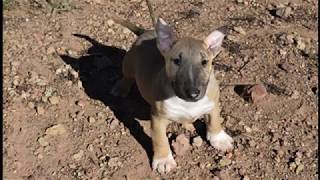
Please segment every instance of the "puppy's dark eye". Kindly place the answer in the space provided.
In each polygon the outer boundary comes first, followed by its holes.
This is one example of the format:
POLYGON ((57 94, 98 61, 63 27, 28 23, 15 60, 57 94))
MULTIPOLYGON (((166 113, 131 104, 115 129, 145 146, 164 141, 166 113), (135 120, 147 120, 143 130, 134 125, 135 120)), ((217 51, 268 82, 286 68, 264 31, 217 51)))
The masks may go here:
POLYGON ((181 64, 181 58, 175 58, 174 60, 173 58, 173 63, 178 66, 181 64))
POLYGON ((202 60, 201 63, 204 67, 205 66, 208 64, 208 60, 202 60))

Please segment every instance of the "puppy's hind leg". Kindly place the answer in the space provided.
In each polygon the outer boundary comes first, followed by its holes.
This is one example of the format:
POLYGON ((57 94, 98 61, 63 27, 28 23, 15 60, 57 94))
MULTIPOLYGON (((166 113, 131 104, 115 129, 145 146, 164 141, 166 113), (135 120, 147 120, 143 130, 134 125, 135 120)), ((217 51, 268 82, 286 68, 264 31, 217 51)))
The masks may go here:
POLYGON ((129 94, 130 90, 133 85, 135 81, 134 76, 134 59, 132 58, 130 58, 130 51, 129 51, 124 58, 123 62, 122 67, 123 78, 120 80, 118 80, 114 87, 112 89, 110 93, 115 96, 121 97, 125 97, 129 94))
POLYGON ((130 78, 123 77, 120 81, 119 79, 113 88, 112 87, 111 94, 114 96, 122 97, 126 97, 129 93, 132 86, 134 82, 134 79, 130 78))

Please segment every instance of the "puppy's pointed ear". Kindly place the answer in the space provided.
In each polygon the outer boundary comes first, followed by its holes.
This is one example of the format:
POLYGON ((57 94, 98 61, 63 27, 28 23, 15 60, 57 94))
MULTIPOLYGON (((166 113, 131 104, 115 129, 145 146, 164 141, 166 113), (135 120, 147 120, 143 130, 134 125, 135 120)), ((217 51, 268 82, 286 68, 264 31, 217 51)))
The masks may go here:
POLYGON ((204 41, 208 49, 213 53, 214 57, 220 52, 222 43, 225 36, 226 35, 221 32, 217 30, 216 30, 212 32, 206 37, 205 41, 204 41))
POLYGON ((158 49, 159 49, 161 53, 165 53, 169 50, 170 50, 174 41, 174 33, 170 26, 166 23, 163 19, 159 18, 156 24, 155 30, 157 35, 157 43, 158 49))

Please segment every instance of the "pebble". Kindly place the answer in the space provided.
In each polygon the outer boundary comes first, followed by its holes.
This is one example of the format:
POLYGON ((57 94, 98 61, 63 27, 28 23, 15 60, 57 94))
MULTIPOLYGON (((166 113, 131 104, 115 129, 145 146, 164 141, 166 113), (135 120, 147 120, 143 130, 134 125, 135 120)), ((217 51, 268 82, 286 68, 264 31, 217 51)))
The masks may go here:
POLYGON ((84 152, 85 151, 81 150, 80 151, 72 156, 72 158, 76 160, 77 161, 81 160, 82 156, 83 156, 84 152))
POLYGON ((43 155, 42 154, 38 154, 37 157, 37 158, 42 159, 43 157, 43 155))
POLYGON ((294 39, 296 44, 297 49, 302 50, 303 51, 306 47, 305 43, 303 42, 301 38, 296 38, 294 39))
POLYGON ((38 139, 38 143, 42 146, 44 147, 49 145, 49 141, 48 143, 46 136, 42 136, 44 137, 39 137, 38 139))
POLYGON ((88 150, 92 152, 94 149, 94 148, 93 144, 89 144, 87 148, 88 150))
POLYGON ((281 49, 279 49, 279 54, 283 56, 285 56, 287 53, 285 50, 281 49))
POLYGON ((56 51, 57 50, 53 47, 51 46, 47 48, 47 54, 54 54, 56 51))
POLYGON ((52 136, 58 135, 62 135, 66 133, 66 129, 64 125, 62 124, 56 124, 58 125, 54 125, 46 129, 46 130, 45 134, 50 135, 54 135, 52 136))
POLYGON ((82 100, 80 100, 76 102, 76 105, 80 106, 82 108, 86 107, 85 106, 85 102, 82 100))
POLYGON ((181 134, 176 137, 175 141, 172 142, 172 146, 176 155, 180 156, 181 155, 185 154, 188 149, 189 149, 190 145, 189 139, 183 134, 181 134))
POLYGON ((295 90, 294 89, 290 97, 293 99, 298 99, 300 95, 299 91, 295 90))
POLYGON ((53 95, 54 89, 50 87, 46 88, 46 89, 45 93, 44 93, 46 97, 49 97, 53 95))
POLYGON ((73 70, 70 70, 70 74, 72 75, 74 79, 78 79, 79 77, 79 73, 73 70))
POLYGON ((249 127, 245 125, 244 128, 247 133, 251 133, 252 131, 253 130, 249 127))
POLYGON ((108 162, 108 166, 110 167, 114 167, 121 166, 121 161, 120 163, 119 158, 115 157, 114 158, 110 158, 108 162))
POLYGON ((245 30, 241 27, 240 26, 238 27, 236 26, 232 29, 235 31, 239 33, 239 34, 246 35, 246 34, 245 30))
POLYGON ((35 103, 33 102, 28 102, 28 106, 30 109, 34 109, 35 107, 35 103))
POLYGON ((123 30, 122 30, 124 34, 129 34, 131 31, 127 28, 123 28, 123 30))
POLYGON ((285 18, 284 19, 289 17, 292 13, 292 8, 290 7, 281 7, 276 10, 276 15, 281 18, 285 18))
POLYGON ((95 118, 91 116, 88 118, 89 123, 91 124, 96 122, 95 118))
POLYGON ((304 165, 303 164, 299 164, 295 170, 295 173, 298 174, 302 171, 303 171, 304 167, 304 165))
POLYGON ((221 179, 217 176, 215 176, 214 175, 213 180, 219 180, 221 179))
POLYGON ((37 106, 36 109, 37 113, 40 115, 44 114, 45 111, 43 107, 41 106, 37 106))
POLYGON ((111 123, 110 124, 110 129, 114 129, 119 125, 119 121, 117 119, 113 119, 111 123))
POLYGON ((249 91, 251 94, 251 100, 254 102, 252 103, 256 103, 260 101, 268 94, 266 89, 263 85, 259 84, 257 85, 255 85, 249 89, 249 91))
POLYGON ((52 97, 48 97, 50 98, 48 99, 51 104, 54 105, 58 104, 60 100, 61 99, 57 96, 50 96, 52 97))
POLYGON ((109 27, 113 25, 115 23, 112 19, 108 19, 110 20, 107 20, 107 24, 109 27))
POLYGON ((219 166, 222 167, 229 166, 227 165, 231 164, 231 160, 225 157, 223 157, 219 162, 219 166))
POLYGON ((249 175, 248 177, 247 175, 243 177, 242 180, 250 180, 249 175))
POLYGON ((79 79, 77 83, 78 88, 82 89, 83 87, 82 83, 79 79))
POLYGON ((288 44, 293 44, 294 42, 294 35, 290 34, 286 36, 286 40, 288 44))
POLYGON ((193 141, 192 145, 198 147, 200 147, 202 145, 203 141, 201 137, 200 136, 196 136, 198 137, 193 138, 193 141))

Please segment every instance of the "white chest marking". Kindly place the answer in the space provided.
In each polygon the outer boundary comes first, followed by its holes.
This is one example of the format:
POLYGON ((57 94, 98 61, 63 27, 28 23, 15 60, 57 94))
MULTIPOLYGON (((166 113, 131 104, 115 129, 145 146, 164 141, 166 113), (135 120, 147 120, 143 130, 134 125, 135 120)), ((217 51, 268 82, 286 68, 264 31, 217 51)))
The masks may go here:
POLYGON ((201 116, 208 113, 212 110, 214 106, 214 102, 210 101, 207 96, 204 97, 200 100, 196 102, 188 102, 183 100, 176 96, 174 96, 164 101, 164 110, 166 114, 167 118, 173 121, 184 120, 195 120, 201 116))

